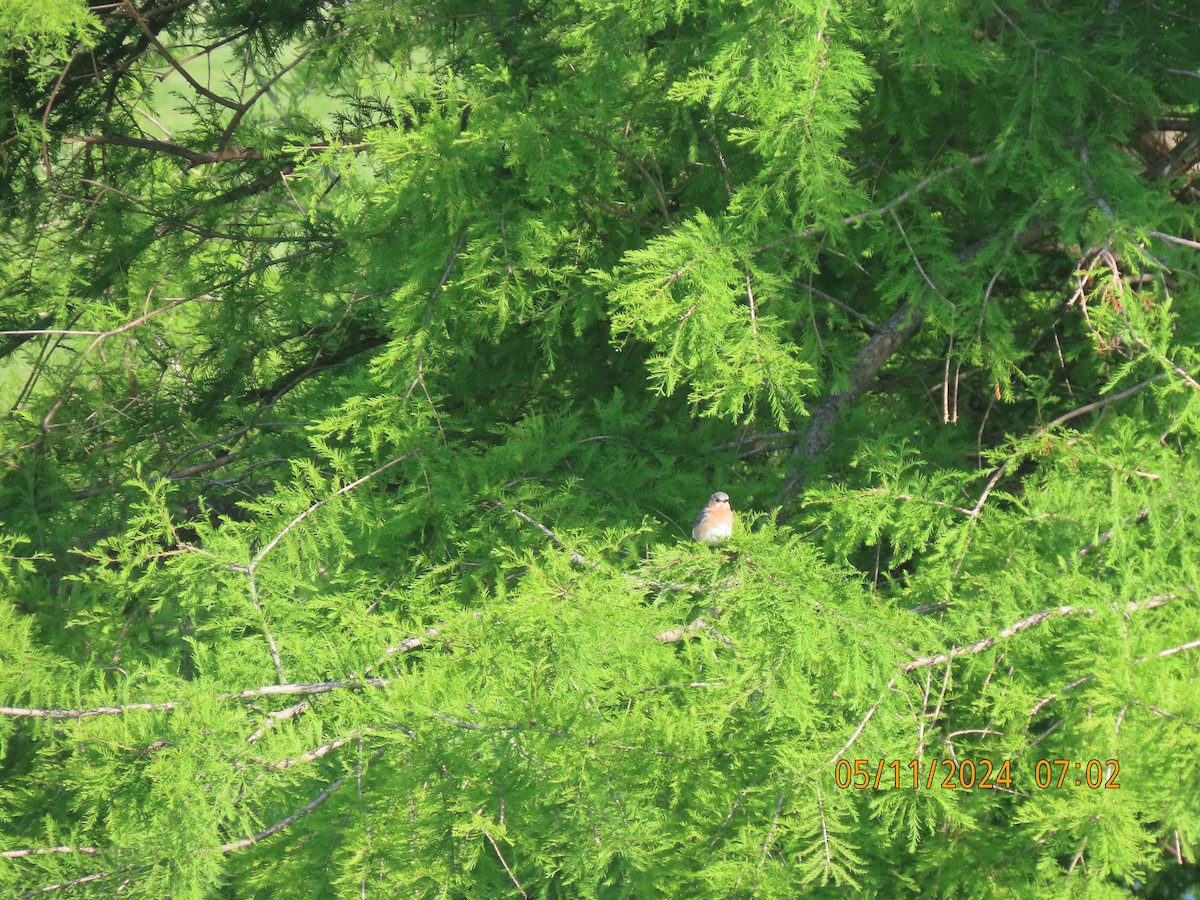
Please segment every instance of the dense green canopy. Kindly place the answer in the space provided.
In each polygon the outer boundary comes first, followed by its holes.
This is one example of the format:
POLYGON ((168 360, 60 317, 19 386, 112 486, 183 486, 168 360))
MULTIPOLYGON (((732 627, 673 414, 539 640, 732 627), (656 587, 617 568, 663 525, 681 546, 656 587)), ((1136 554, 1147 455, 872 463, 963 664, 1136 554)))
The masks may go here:
POLYGON ((1199 21, 1190 0, 1030 3, 791 0, 768 2, 249 0, 0 1, 0 885, 20 896, 265 896, 786 897, 798 895, 1175 896, 1200 882, 1200 453, 1199 21), (714 490, 728 492, 738 519, 732 539, 714 549, 690 541, 691 519, 714 490))

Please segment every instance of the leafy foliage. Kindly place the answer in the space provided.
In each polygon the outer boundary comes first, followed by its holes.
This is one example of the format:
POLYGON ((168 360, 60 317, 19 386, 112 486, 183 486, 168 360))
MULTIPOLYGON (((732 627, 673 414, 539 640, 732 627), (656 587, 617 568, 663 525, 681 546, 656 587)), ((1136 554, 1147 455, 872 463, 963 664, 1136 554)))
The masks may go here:
POLYGON ((926 4, 895 0, 763 4, 503 3, 150 2, 87 7, 74 1, 0 7, 1 130, 0 449, 0 879, 15 893, 160 896, 792 896, 796 895, 1175 896, 1195 886, 1200 797, 1191 790, 1200 742, 1200 474, 1191 444, 1200 426, 1197 31, 1190 3, 926 4), (694 512, 714 489, 730 493, 738 519, 733 539, 716 550, 687 541, 694 512))

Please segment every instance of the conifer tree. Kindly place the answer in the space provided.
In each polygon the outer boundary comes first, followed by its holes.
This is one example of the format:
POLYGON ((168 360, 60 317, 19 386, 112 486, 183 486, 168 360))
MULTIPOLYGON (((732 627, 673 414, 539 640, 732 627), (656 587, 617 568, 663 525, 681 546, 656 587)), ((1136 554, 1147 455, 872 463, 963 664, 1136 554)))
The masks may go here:
POLYGON ((985 4, 805 0, 741 4, 502 0, 491 4, 198 0, 0 2, 0 222, 0 884, 15 896, 258 896, 789 897, 798 895, 1177 896, 1199 884, 1200 624, 1200 228, 1196 195, 1200 156, 1200 25, 1186 0, 985 4), (690 540, 692 518, 714 490, 729 493, 737 519, 732 537, 714 548, 690 540))

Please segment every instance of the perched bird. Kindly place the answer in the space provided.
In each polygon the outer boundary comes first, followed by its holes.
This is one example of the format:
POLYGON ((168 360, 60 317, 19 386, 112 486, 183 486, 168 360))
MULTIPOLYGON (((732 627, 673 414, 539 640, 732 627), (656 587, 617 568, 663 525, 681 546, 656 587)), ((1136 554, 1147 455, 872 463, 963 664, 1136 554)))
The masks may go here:
POLYGON ((732 534, 733 524, 733 516, 727 493, 718 491, 711 496, 708 502, 698 515, 692 530, 692 539, 711 545, 715 545, 732 534))

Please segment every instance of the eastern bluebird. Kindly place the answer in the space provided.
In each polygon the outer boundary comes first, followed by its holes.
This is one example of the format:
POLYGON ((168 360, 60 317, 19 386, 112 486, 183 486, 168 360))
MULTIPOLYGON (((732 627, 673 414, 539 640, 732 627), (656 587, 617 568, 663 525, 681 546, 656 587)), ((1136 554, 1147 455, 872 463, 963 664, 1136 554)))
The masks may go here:
POLYGON ((728 495, 719 491, 711 495, 709 501, 698 515, 692 530, 692 539, 711 545, 715 545, 732 534, 733 518, 728 495))

